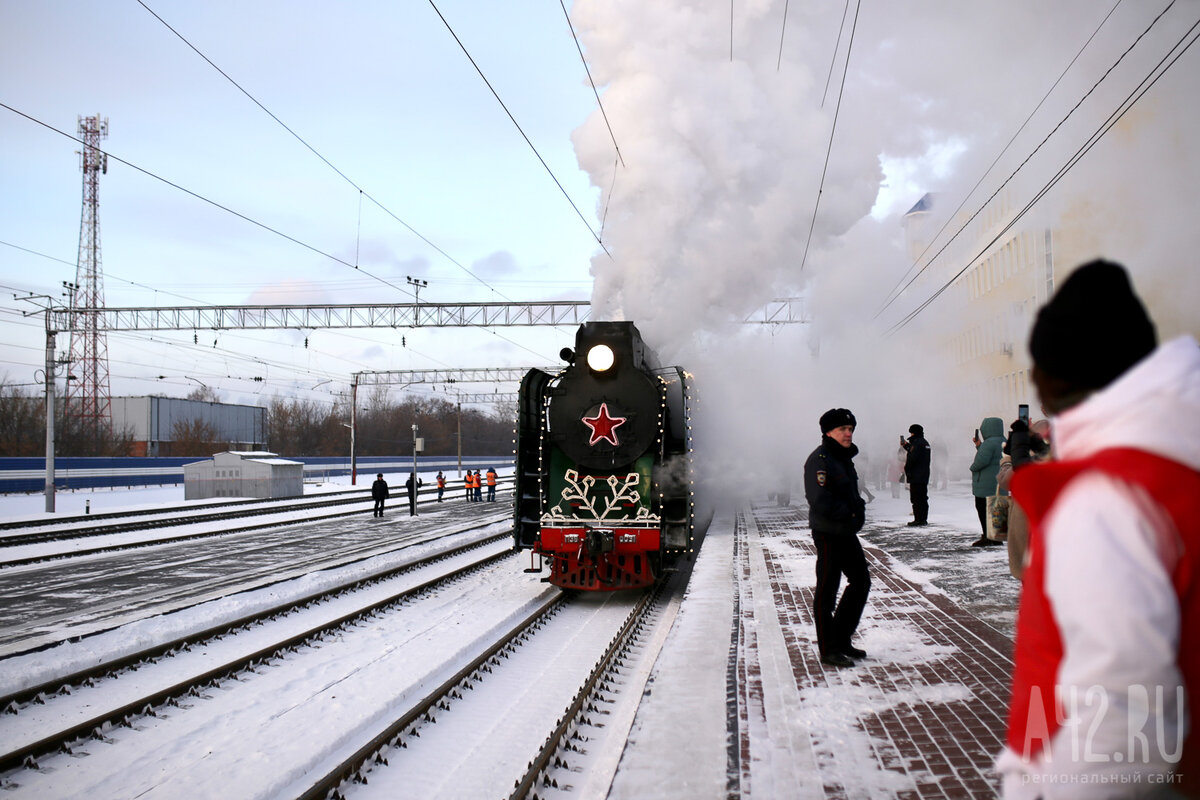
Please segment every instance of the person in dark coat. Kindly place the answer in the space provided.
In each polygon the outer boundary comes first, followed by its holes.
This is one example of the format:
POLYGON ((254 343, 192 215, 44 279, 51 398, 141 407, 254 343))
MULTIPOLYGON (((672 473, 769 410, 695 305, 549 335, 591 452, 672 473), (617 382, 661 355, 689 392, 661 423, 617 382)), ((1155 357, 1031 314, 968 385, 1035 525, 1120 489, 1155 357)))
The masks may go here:
POLYGON ((857 628, 869 593, 870 579, 864 554, 857 535, 865 520, 865 503, 859 494, 857 473, 852 460, 859 450, 852 442, 856 421, 849 409, 837 408, 828 411, 820 417, 821 443, 809 456, 804 467, 805 492, 809 507, 809 523, 817 553, 816 578, 813 606, 819 652, 822 662, 830 666, 847 667, 855 665, 854 658, 865 658, 866 652, 851 645, 851 639, 857 628), (839 603, 838 592, 842 575, 846 575, 847 585, 839 603))
POLYGON ((930 478, 931 447, 923 435, 923 426, 914 423, 909 429, 910 437, 906 440, 901 436, 901 446, 906 450, 906 459, 904 469, 906 481, 909 488, 914 517, 908 526, 924 526, 928 524, 928 486, 930 478))
POLYGON ((371 488, 371 493, 374 503, 373 516, 382 518, 385 501, 389 495, 389 490, 388 485, 383 478, 383 474, 379 473, 371 488))
POLYGON ((424 484, 417 476, 415 472, 411 472, 407 480, 406 479, 405 485, 408 495, 410 510, 410 516, 417 516, 416 505, 418 488, 424 484))

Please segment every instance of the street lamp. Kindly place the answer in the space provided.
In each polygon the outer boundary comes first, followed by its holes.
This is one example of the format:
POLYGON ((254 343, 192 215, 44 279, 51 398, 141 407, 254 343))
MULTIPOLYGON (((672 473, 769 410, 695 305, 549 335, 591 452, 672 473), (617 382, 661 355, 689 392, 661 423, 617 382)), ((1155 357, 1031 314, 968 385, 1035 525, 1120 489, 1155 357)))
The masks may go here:
POLYGON ((418 437, 418 424, 412 423, 413 439, 413 468, 411 478, 412 493, 410 500, 412 504, 411 509, 415 515, 416 509, 417 483, 417 454, 423 450, 423 439, 418 437))
POLYGON ((351 486, 356 485, 356 470, 355 447, 355 425, 341 422, 342 426, 350 429, 350 451, 351 473, 351 486))

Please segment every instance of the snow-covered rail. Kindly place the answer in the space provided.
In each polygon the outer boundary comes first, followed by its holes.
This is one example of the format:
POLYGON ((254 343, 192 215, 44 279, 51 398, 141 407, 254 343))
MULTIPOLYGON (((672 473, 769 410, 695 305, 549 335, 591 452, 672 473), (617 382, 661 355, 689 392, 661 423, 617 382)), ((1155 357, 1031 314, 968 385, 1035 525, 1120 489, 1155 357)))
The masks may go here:
POLYGON ((118 663, 103 664, 70 676, 66 682, 0 698, 6 722, 0 729, 0 769, 7 772, 0 787, 21 786, 47 755, 76 753, 87 747, 90 739, 110 744, 118 727, 142 727, 145 721, 191 706, 196 700, 277 663, 285 666, 294 654, 335 638, 341 633, 368 624, 377 616, 396 613, 427 595, 447 592, 447 588, 499 563, 516 569, 505 536, 497 536, 488 541, 430 557, 393 573, 235 621, 187 642, 159 643, 118 663))

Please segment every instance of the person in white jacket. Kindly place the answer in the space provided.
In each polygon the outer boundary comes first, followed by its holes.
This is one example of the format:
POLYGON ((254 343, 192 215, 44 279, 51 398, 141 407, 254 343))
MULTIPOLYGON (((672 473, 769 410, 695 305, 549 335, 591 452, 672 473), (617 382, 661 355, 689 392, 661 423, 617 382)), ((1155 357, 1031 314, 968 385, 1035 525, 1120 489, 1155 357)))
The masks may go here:
POLYGON ((1200 689, 1200 345, 1187 335, 1157 346, 1154 328, 1120 265, 1099 261, 1080 266, 1039 313, 1030 338, 1034 382, 1053 423, 1053 462, 1025 467, 1013 476, 1013 495, 1030 517, 1030 532, 1017 626, 1008 744, 996 762, 1005 798, 1200 797, 1200 733, 1195 732, 1196 697, 1200 689))

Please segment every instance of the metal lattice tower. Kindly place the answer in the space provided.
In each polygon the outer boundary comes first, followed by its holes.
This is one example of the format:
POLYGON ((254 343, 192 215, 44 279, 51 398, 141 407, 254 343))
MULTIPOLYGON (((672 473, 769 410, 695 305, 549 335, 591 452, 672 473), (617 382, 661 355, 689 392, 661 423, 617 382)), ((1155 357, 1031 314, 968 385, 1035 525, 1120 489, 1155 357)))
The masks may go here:
POLYGON ((108 121, 97 116, 79 117, 78 134, 85 148, 79 153, 83 179, 82 213, 76 276, 71 298, 71 307, 81 313, 73 314, 70 329, 70 349, 65 412, 67 417, 82 434, 94 436, 97 441, 111 428, 111 403, 108 360, 106 315, 102 313, 104 306, 103 275, 101 264, 99 219, 99 175, 107 171, 107 156, 99 148, 100 140, 108 136, 108 121))

